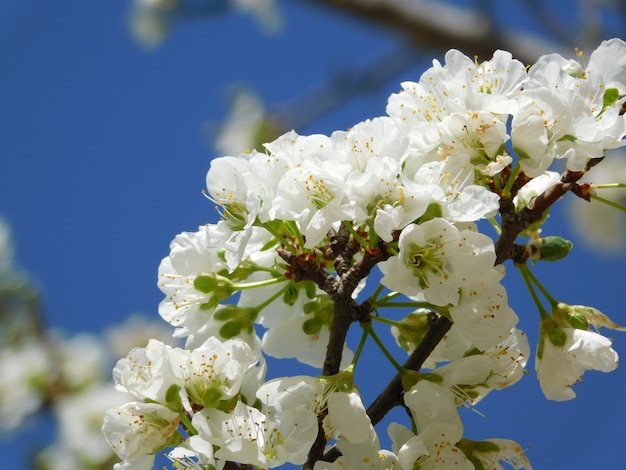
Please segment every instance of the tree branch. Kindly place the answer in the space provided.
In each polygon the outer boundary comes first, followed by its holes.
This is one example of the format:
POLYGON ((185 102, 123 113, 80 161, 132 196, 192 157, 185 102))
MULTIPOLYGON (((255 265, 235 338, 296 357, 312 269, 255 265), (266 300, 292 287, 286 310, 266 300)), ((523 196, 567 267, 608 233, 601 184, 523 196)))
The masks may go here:
POLYGON ((466 54, 471 56, 476 55, 486 58, 490 57, 496 49, 504 49, 509 51, 520 60, 527 63, 534 63, 538 57, 544 54, 561 51, 563 47, 510 28, 495 32, 486 18, 472 11, 437 2, 422 0, 304 0, 309 4, 329 8, 387 28, 406 37, 415 47, 442 50, 461 47, 466 54))

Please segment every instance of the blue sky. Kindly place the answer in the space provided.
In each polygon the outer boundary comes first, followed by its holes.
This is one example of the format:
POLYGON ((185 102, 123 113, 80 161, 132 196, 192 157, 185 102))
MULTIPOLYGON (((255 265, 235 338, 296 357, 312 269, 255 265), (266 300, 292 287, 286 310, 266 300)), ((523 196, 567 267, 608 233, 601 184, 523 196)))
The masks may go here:
MULTIPOLYGON (((303 93, 340 68, 350 70, 395 45, 394 36, 301 5, 280 4, 286 20, 284 33, 269 38, 250 17, 230 14, 208 21, 195 21, 180 25, 160 48, 146 51, 129 34, 126 22, 127 2, 68 0, 64 2, 4 0, 0 7, 0 215, 10 223, 17 247, 17 263, 29 272, 42 291, 48 325, 71 332, 99 332, 137 311, 156 317, 161 294, 156 286, 157 267, 175 234, 217 220, 213 205, 200 195, 211 158, 215 156, 202 129, 207 122, 217 122, 227 114, 227 93, 234 82, 252 86, 269 102, 281 102, 303 93)), ((623 401, 626 373, 622 367, 611 374, 589 373, 577 388, 578 400, 554 404, 543 399, 531 365, 520 385, 489 396, 479 408, 486 418, 468 412, 466 431, 469 438, 507 437, 526 445, 535 468, 626 468, 626 406, 623 401)), ((554 295, 570 303, 584 303, 598 307, 619 323, 626 323, 621 292, 625 272, 624 257, 596 257, 572 234, 577 246, 567 261, 536 270, 554 295)), ((384 113, 387 95, 403 80, 416 78, 440 52, 431 54, 378 91, 363 96, 298 131, 302 133, 329 132, 384 113)), ((510 300, 531 340, 536 338, 537 315, 516 273, 510 272, 510 300)), ((37 422, 17 439, 0 440, 4 467, 26 468, 20 450, 42 439, 37 422)), ((555 211, 548 226, 568 234, 565 217, 555 211)), ((615 332, 615 349, 625 357, 626 337, 615 332)), ((366 387, 364 394, 373 398, 377 390, 366 387)), ((385 368, 380 381, 393 374, 385 368)))

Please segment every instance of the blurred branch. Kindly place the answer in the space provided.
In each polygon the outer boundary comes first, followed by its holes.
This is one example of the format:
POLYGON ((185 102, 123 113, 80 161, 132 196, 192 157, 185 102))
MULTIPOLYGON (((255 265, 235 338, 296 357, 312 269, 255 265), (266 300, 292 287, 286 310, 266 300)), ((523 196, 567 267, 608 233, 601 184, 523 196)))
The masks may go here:
POLYGON ((375 91, 395 77, 415 64, 419 54, 407 44, 402 44, 394 49, 380 56, 358 69, 346 69, 338 71, 328 80, 297 99, 278 106, 272 116, 274 122, 280 123, 279 127, 286 129, 287 127, 297 129, 317 120, 337 108, 338 104, 362 95, 375 91))
POLYGON ((528 0, 522 3, 536 20, 539 25, 542 25, 547 34, 551 35, 556 40, 562 43, 572 44, 576 41, 573 36, 553 12, 549 11, 545 3, 540 0, 528 0))
POLYGON ((329 8, 387 28, 406 37, 417 49, 446 50, 462 46, 461 50, 468 55, 490 58, 496 49, 504 49, 509 51, 518 59, 527 63, 533 63, 540 56, 549 52, 559 52, 563 47, 519 30, 505 29, 494 29, 485 15, 478 14, 472 10, 464 9, 447 4, 423 0, 300 0, 309 4, 329 8))

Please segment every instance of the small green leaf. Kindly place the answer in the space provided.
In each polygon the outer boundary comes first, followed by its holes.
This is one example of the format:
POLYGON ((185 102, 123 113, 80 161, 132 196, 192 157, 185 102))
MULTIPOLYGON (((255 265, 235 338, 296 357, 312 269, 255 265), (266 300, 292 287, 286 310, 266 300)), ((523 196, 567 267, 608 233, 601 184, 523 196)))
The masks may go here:
POLYGON ((236 336, 241 332, 242 328, 239 323, 233 321, 229 321, 222 326, 219 331, 220 336, 226 339, 232 338, 236 336))
POLYGON ((299 296, 299 290, 298 286, 293 283, 290 283, 285 290, 283 295, 283 299, 284 303, 292 307, 296 302, 299 296))
POLYGON ((558 328, 552 328, 547 331, 548 337, 550 341, 554 346, 558 347, 562 347, 565 343, 567 339, 567 335, 562 329, 558 328))
POLYGON ((181 387, 176 384, 172 384, 167 390, 165 396, 166 402, 169 408, 173 410, 178 410, 182 409, 182 404, 181 399, 179 394, 181 387))
POLYGON ((307 335, 314 335, 320 332, 323 325, 324 324, 314 317, 307 320, 303 323, 302 328, 303 332, 307 335))
POLYGON ((619 93, 618 89, 614 88, 609 88, 605 90, 605 91, 603 99, 603 107, 606 108, 614 104, 619 98, 619 93))
POLYGON ((208 388, 204 393, 202 399, 202 403, 205 408, 212 407, 216 402, 220 400, 222 396, 222 392, 218 389, 214 388, 208 388))
POLYGON ((209 293, 213 291, 217 286, 215 279, 210 276, 202 275, 195 278, 193 284, 195 289, 201 292, 205 293, 209 293))

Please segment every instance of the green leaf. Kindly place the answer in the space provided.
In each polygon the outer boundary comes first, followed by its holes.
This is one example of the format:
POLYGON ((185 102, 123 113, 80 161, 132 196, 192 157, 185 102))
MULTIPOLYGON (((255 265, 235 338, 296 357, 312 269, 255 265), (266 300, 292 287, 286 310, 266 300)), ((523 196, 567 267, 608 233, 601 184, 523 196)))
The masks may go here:
POLYGON ((242 329, 241 325, 237 322, 233 321, 229 321, 222 326, 219 331, 220 336, 226 339, 232 338, 236 336, 240 333, 242 329))
POLYGON ((554 346, 561 347, 566 343, 567 337, 566 333, 560 328, 553 328, 547 331, 548 337, 550 341, 554 346))
POLYGON ((605 90, 605 91, 603 99, 603 109, 604 109, 614 104, 619 98, 619 93, 618 89, 614 88, 609 88, 605 90))
POLYGON ((205 275, 202 275, 195 278, 193 284, 195 289, 201 292, 205 293, 209 293, 216 289, 217 283, 213 277, 205 275))

